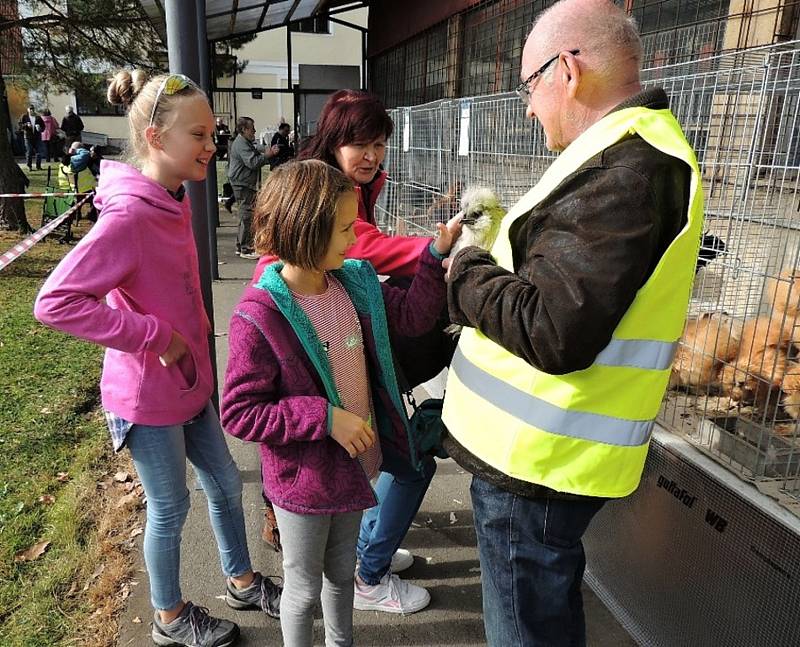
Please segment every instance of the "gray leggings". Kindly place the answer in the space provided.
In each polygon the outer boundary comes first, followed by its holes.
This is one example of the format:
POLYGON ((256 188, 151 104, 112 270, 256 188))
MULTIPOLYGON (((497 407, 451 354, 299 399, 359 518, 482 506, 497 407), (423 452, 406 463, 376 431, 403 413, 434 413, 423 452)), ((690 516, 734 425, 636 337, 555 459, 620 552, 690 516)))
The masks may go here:
POLYGON ((309 515, 292 513, 275 506, 274 510, 280 530, 283 549, 284 590, 281 600, 280 619, 285 647, 311 647, 313 637, 313 614, 317 601, 321 598, 327 647, 350 647, 353 643, 353 626, 352 622, 354 586, 353 581, 356 562, 356 544, 362 511, 327 515, 309 515))

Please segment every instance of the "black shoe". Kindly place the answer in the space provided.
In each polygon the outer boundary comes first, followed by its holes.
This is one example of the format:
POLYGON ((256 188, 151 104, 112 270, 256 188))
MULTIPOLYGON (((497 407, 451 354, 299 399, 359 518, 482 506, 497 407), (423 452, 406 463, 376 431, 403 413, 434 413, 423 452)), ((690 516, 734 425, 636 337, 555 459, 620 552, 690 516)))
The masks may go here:
POLYGON ((165 624, 161 622, 158 611, 155 612, 151 636, 154 643, 161 646, 218 647, 228 647, 237 641, 240 631, 238 625, 230 621, 216 618, 209 615, 207 609, 195 606, 191 602, 187 602, 181 614, 172 622, 165 624))
POLYGON ((280 618, 280 601, 282 593, 282 588, 274 583, 268 578, 256 572, 253 582, 249 587, 242 589, 237 589, 230 579, 227 582, 225 601, 231 607, 238 610, 251 609, 261 609, 271 618, 280 618))

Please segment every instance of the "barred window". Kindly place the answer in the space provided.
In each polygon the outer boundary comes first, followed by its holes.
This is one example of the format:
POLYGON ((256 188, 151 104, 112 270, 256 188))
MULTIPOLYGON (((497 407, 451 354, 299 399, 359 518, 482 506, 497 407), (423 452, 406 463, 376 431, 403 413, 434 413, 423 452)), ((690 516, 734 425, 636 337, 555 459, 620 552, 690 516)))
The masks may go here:
POLYGON ((644 46, 644 68, 657 67, 668 64, 684 61, 718 52, 722 49, 726 24, 730 8, 730 0, 632 0, 630 10, 639 26, 644 46))

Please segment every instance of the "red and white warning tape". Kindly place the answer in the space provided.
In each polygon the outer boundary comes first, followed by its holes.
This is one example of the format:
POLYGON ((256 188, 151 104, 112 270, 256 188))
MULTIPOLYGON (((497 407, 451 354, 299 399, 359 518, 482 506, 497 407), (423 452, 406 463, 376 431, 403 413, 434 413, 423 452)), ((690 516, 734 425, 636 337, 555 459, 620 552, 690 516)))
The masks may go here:
POLYGON ((0 256, 0 271, 25 253, 32 247, 55 229, 78 209, 87 201, 89 196, 85 196, 81 201, 61 215, 44 226, 0 256))
POLYGON ((87 195, 87 193, 64 192, 54 192, 52 193, 8 193, 0 194, 0 198, 28 198, 51 197, 60 197, 83 196, 87 195))

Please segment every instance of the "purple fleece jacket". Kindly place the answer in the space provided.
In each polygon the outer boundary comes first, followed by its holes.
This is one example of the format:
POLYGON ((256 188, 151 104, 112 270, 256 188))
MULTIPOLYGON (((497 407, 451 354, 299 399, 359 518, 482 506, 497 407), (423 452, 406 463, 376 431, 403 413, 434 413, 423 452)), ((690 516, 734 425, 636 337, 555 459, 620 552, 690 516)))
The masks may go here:
POLYGON ((100 182, 94 200, 100 219, 48 277, 37 298, 33 314, 42 323, 75 336, 107 347, 101 382, 103 408, 130 422, 155 426, 179 424, 202 412, 214 388, 207 337, 210 326, 203 306, 188 196, 178 202, 166 189, 127 164, 105 160, 101 164, 100 182), (158 357, 168 348, 174 329, 181 334, 191 350, 181 361, 165 369, 158 357))
MULTIPOLYGON (((220 415, 225 431, 244 440, 260 443, 264 492, 276 506, 301 514, 325 514, 361 510, 374 506, 376 501, 368 480, 357 459, 353 459, 329 434, 333 377, 317 369, 309 351, 319 341, 309 323, 305 323, 275 265, 267 266, 260 282, 246 290, 234 311, 229 330, 229 355, 220 415)), ((362 328, 376 416, 373 426, 379 434, 384 454, 392 451, 414 462, 417 457, 415 440, 409 437, 408 423, 396 383, 389 345, 389 332, 418 337, 432 328, 445 303, 445 288, 442 265, 426 248, 420 256, 418 271, 408 291, 379 284, 373 269, 366 261, 347 261, 344 269, 336 273, 353 300, 362 328)), ((333 401, 339 398, 333 390, 333 401)))

